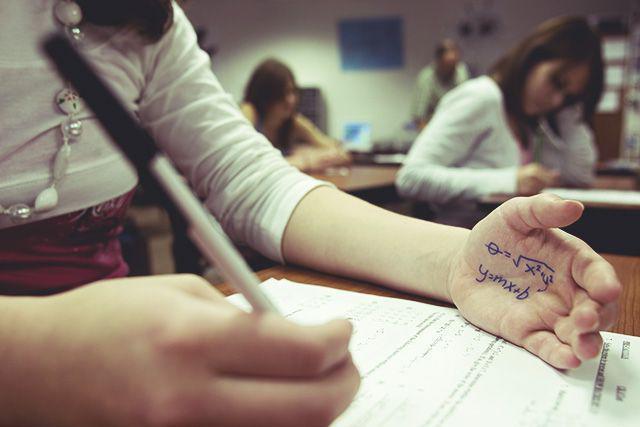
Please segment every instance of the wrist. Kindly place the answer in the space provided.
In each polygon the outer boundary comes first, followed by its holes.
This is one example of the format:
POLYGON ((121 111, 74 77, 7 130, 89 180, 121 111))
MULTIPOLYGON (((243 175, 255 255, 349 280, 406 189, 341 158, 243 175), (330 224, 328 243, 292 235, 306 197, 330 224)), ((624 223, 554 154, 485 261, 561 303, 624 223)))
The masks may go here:
POLYGON ((464 249, 467 243, 470 232, 470 230, 459 228, 461 229, 457 229, 458 235, 455 239, 453 244, 449 252, 446 257, 446 276, 444 290, 448 301, 455 304, 452 290, 455 282, 456 272, 459 272, 463 266, 463 257, 464 249))

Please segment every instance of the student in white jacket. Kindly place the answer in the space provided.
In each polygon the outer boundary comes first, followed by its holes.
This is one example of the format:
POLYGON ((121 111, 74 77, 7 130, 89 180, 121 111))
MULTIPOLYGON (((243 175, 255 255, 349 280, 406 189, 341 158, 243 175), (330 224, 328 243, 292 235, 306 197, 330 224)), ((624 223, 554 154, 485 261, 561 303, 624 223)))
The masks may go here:
POLYGON ((473 232, 396 215, 363 202, 298 172, 243 116, 211 72, 207 56, 197 48, 195 33, 181 9, 169 0, 34 0, 0 2, 0 133, 0 278, 2 291, 25 296, 0 296, 0 426, 202 426, 207 425, 326 426, 348 406, 358 387, 359 375, 349 353, 350 325, 342 319, 315 326, 300 326, 273 315, 247 314, 229 303, 214 289, 196 276, 127 277, 116 240, 122 209, 138 178, 109 142, 90 111, 78 110, 77 98, 70 92, 55 96, 65 86, 38 50, 38 40, 63 24, 72 36, 78 36, 76 25, 83 14, 81 50, 178 165, 229 234, 276 260, 367 281, 452 302, 470 322, 525 348, 558 368, 569 368, 597 355, 603 343, 598 331, 612 324, 621 286, 611 266, 585 244, 555 228, 576 221, 582 210, 581 204, 548 196, 518 199, 501 208, 473 232), (488 250, 488 242, 551 264, 555 272, 554 284, 544 292, 534 292, 542 283, 488 250), (507 275, 521 286, 519 295, 498 286, 478 286, 477 275, 490 269, 507 275), (52 157, 70 151, 68 169, 51 171, 52 157), (142 26, 155 36, 141 42, 137 33, 142 26), (57 291, 53 296, 34 296, 57 291))
POLYGON ((498 61, 489 75, 476 78, 459 86, 444 97, 430 123, 418 137, 398 175, 396 183, 399 191, 404 197, 431 203, 440 221, 460 225, 472 225, 478 220, 473 201, 484 195, 495 193, 531 195, 551 185, 588 186, 594 178, 594 166, 597 156, 589 124, 602 91, 603 69, 599 39, 583 18, 566 17, 546 22, 498 61))

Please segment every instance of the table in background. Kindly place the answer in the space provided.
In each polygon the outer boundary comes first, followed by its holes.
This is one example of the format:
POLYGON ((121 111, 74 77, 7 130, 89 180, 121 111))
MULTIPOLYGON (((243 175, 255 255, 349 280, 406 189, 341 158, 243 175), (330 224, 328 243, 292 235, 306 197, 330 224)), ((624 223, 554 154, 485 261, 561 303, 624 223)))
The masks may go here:
MULTIPOLYGON (((582 217, 575 223, 563 229, 585 241, 598 252, 640 256, 640 205, 634 205, 610 203, 601 203, 587 202, 582 217)), ((593 188, 601 189, 631 191, 638 190, 638 176, 597 176, 593 188)), ((478 208, 483 212, 488 213, 507 200, 513 197, 513 195, 496 194, 484 197, 478 201, 478 208)))
POLYGON ((396 175, 400 167, 398 166, 379 165, 352 165, 347 167, 331 168, 321 173, 315 173, 311 176, 332 183, 339 189, 362 199, 378 205, 383 205, 390 202, 395 202, 399 200, 395 187, 395 181, 396 175))
MULTIPOLYGON (((259 272, 258 276, 263 281, 270 278, 285 279, 297 282, 324 286, 351 291, 412 300, 443 306, 449 305, 429 298, 417 296, 358 281, 320 273, 302 268, 277 266, 259 272)), ((620 299, 620 310, 618 319, 611 331, 629 335, 640 336, 640 257, 633 257, 607 254, 603 257, 612 264, 624 286, 623 293, 620 299)), ((227 296, 236 292, 227 284, 218 284, 217 288, 227 296)))

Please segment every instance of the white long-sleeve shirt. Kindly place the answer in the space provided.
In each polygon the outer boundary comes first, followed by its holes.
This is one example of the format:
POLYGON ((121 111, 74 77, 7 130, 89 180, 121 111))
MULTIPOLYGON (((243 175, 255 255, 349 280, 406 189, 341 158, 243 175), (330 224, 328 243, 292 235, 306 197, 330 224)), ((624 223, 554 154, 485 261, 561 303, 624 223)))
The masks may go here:
MULTIPOLYGON (((457 209, 466 202, 494 193, 516 193, 517 170, 521 163, 519 145, 509 127, 501 90, 492 78, 484 76, 466 82, 449 92, 441 101, 431 122, 417 138, 397 176, 396 185, 400 194, 406 198, 434 203, 440 211, 457 209)), ((558 170, 565 185, 586 186, 593 180, 596 155, 592 132, 580 119, 580 111, 576 108, 568 108, 557 114, 561 137, 555 136, 546 123, 541 124, 545 129, 547 137, 542 146, 539 162, 546 167, 558 170)))
MULTIPOLYGON (((283 261, 281 250, 283 233, 291 214, 304 195, 322 183, 302 174, 286 162, 278 151, 246 121, 233 100, 221 87, 211 70, 208 56, 199 49, 193 28, 180 8, 175 6, 174 24, 158 43, 144 44, 130 31, 84 26, 87 37, 80 47, 128 109, 135 113, 184 174, 229 235, 236 241, 247 243, 273 259, 283 261)), ((5 207, 19 203, 32 205, 36 195, 50 184, 51 162, 61 143, 60 124, 65 117, 54 104, 54 96, 65 86, 38 48, 39 41, 47 34, 60 29, 51 12, 57 0, 1 1, 0 52, 0 204, 5 207)), ((92 206, 131 190, 137 183, 136 173, 111 143, 88 108, 80 116, 85 128, 79 141, 73 143, 68 173, 58 186, 60 201, 54 210, 34 216, 31 220, 36 221, 92 206)), ((6 216, 0 216, 0 229, 14 225, 6 216)))

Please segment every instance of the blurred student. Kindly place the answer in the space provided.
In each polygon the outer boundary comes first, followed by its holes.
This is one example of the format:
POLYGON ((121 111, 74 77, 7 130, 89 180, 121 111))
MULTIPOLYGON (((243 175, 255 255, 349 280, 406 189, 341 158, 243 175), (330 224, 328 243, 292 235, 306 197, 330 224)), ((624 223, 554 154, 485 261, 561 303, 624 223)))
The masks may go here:
POLYGON ((478 220, 473 201, 485 195, 496 193, 532 195, 549 186, 589 186, 594 178, 594 167, 597 156, 590 124, 603 87, 603 68, 599 37, 581 17, 561 17, 545 22, 498 61, 488 75, 473 79, 453 90, 443 98, 430 124, 418 137, 397 177, 396 186, 404 197, 431 203, 436 211, 437 220, 452 224, 470 226, 478 220))
POLYGON ((461 60, 460 49, 456 42, 450 39, 444 39, 437 46, 434 53, 434 62, 422 69, 417 79, 413 103, 413 120, 417 129, 422 130, 431 119, 441 98, 449 91, 458 85, 469 79, 469 73, 466 65, 461 60))
MULTIPOLYGON (((71 34, 95 68, 171 157, 233 240, 245 242, 272 259, 384 285, 454 303, 469 321, 528 350, 557 368, 571 368, 597 355, 603 343, 598 331, 612 325, 620 284, 611 266, 585 244, 555 228, 574 222, 582 212, 581 204, 548 196, 515 199, 502 206, 472 231, 407 218, 370 205, 297 171, 249 124, 211 72, 208 56, 198 48, 194 31, 181 9, 169 0, 113 0, 109 2, 61 0, 57 2, 1 2, 0 83, 4 102, 0 104, 0 243, 0 291, 20 296, 0 296, 0 425, 7 426, 302 426, 327 426, 348 406, 358 387, 360 377, 348 351, 351 328, 345 319, 314 326, 299 326, 277 316, 242 313, 201 279, 191 276, 129 278, 117 242, 123 212, 138 178, 93 117, 54 71, 37 46, 43 36, 62 27, 71 34), (486 241, 504 242, 512 250, 554 263, 554 286, 523 301, 499 287, 477 286, 477 265, 496 271, 506 267, 486 251, 486 241)), ((511 269, 514 282, 535 285, 527 272, 511 269)))
POLYGON ((322 132, 306 117, 297 112, 298 98, 298 89, 292 72, 288 66, 275 59, 267 59, 256 67, 247 84, 241 110, 258 131, 265 135, 270 142, 283 154, 288 162, 302 171, 310 172, 323 170, 328 167, 342 165, 349 162, 349 157, 345 151, 340 148, 339 143, 322 132))

